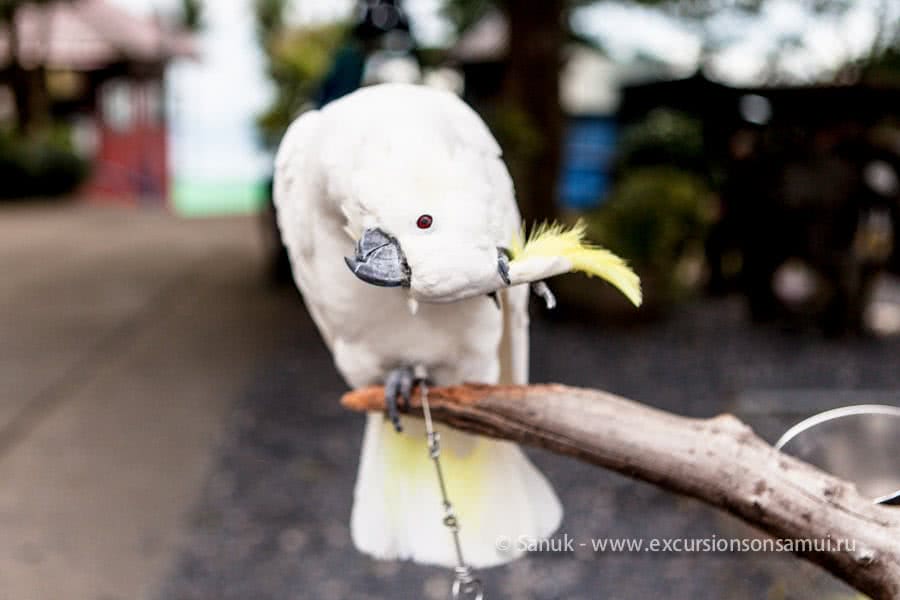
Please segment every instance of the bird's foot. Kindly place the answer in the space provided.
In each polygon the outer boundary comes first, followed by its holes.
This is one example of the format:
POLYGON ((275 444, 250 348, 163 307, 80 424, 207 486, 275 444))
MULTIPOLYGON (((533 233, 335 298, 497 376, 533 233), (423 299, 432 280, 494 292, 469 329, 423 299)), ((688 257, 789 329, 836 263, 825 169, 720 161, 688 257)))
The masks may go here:
POLYGON ((385 378, 385 396, 386 416, 392 423, 397 432, 402 432, 402 425, 400 421, 400 412, 408 412, 410 407, 410 401, 413 388, 418 383, 424 382, 428 379, 423 367, 402 366, 391 370, 385 378))

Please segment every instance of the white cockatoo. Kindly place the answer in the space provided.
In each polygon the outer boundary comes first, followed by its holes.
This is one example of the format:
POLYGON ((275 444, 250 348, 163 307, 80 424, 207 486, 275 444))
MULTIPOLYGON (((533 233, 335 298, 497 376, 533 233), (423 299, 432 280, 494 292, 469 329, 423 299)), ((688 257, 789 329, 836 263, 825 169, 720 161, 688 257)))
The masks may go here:
MULTIPOLYGON (((476 113, 451 93, 414 85, 384 84, 361 89, 316 111, 304 112, 287 131, 276 156, 275 197, 280 230, 291 259, 295 280, 341 374, 352 388, 384 383, 390 420, 377 413, 367 417, 351 519, 351 538, 360 550, 380 558, 453 566, 456 558, 451 538, 444 526, 441 494, 426 446, 422 421, 397 413, 397 399, 410 399, 415 367, 437 386, 467 382, 526 383, 528 366, 528 284, 561 272, 580 270, 605 277, 638 304, 641 295, 637 278, 614 254, 582 244, 582 228, 548 227, 524 241, 512 183, 497 143, 476 113)), ((441 457, 449 492, 459 518, 462 551, 470 565, 483 568, 512 560, 523 551, 520 540, 546 538, 560 523, 563 510, 550 484, 516 445, 437 427, 443 444, 441 457)))

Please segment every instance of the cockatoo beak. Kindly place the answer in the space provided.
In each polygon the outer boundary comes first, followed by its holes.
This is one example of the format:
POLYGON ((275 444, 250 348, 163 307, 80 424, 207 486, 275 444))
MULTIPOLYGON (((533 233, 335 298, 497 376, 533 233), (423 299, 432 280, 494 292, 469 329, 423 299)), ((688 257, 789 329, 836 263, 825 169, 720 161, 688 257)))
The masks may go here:
POLYGON ((353 273, 363 281, 377 286, 388 287, 410 287, 410 270, 403 252, 397 240, 379 228, 366 229, 357 244, 354 257, 345 257, 345 262, 353 273))
MULTIPOLYGON (((379 228, 365 229, 357 244, 354 257, 345 257, 345 262, 353 273, 364 282, 381 287, 411 287, 412 272, 403 250, 397 239, 379 228)), ((465 294, 451 299, 457 299, 495 291, 510 284, 508 250, 498 247, 495 279, 467 289, 465 294), (480 288, 488 286, 485 290, 480 288)))

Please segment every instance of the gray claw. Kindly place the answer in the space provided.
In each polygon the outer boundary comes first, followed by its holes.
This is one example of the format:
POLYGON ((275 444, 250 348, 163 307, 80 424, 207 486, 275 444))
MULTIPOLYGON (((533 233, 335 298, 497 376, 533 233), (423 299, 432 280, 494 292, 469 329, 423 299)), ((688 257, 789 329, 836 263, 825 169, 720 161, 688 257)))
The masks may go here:
POLYGON ((510 285, 511 281, 509 277, 509 250, 498 246, 498 263, 497 267, 499 275, 506 285, 510 285))
POLYGON ((497 308, 497 309, 501 309, 501 306, 499 297, 496 291, 494 291, 487 294, 487 295, 494 303, 497 308))
POLYGON ((386 417, 390 419, 396 431, 401 433, 402 429, 399 416, 400 411, 408 411, 410 404, 410 399, 414 380, 414 376, 412 368, 407 366, 394 369, 389 372, 385 380, 385 395, 386 417), (398 399, 403 401, 399 403, 398 399))

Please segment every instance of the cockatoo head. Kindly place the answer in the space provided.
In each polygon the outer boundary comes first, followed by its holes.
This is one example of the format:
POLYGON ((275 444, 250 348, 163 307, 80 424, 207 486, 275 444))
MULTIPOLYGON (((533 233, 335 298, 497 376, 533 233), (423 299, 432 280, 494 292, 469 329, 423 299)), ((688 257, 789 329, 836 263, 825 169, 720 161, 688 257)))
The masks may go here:
POLYGON ((407 288, 413 299, 429 302, 449 302, 494 291, 509 285, 507 246, 510 236, 510 219, 503 228, 501 206, 513 211, 512 193, 508 178, 498 177, 493 188, 490 178, 473 176, 484 172, 484 165, 472 165, 466 174, 466 157, 457 157, 453 160, 433 150, 422 149, 426 156, 413 152, 401 161, 398 156, 383 155, 370 163, 371 173, 364 170, 355 174, 357 181, 343 206, 347 221, 347 231, 355 241, 355 251, 345 259, 352 272, 360 279, 372 285, 407 288), (402 173, 396 171, 397 164, 406 166, 402 173))

